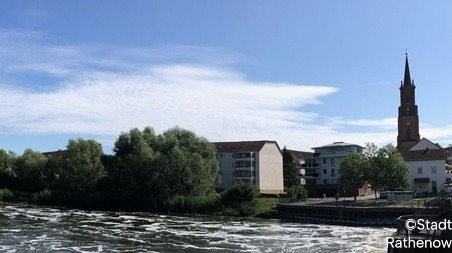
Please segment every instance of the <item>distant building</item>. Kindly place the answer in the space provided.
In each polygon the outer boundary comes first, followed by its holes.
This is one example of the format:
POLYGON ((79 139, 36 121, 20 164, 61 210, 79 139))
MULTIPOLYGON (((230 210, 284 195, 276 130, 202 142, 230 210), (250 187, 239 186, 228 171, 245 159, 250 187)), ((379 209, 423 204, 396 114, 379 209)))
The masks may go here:
POLYGON ((410 190, 414 191, 416 195, 420 196, 437 191, 449 191, 452 186, 451 180, 452 176, 451 171, 452 167, 449 167, 452 161, 450 148, 444 149, 440 145, 425 138, 420 139, 418 108, 415 101, 415 88, 414 80, 411 79, 408 60, 408 55, 406 55, 404 79, 401 83, 400 90, 400 105, 398 109, 398 125, 397 148, 402 155, 409 167, 410 175, 410 190))
POLYGON ((260 193, 277 194, 283 193, 283 176, 282 153, 281 149, 275 141, 251 141, 229 142, 217 142, 213 144, 216 146, 219 165, 219 172, 221 180, 218 189, 228 189, 234 182, 239 180, 252 183, 257 187, 260 193))
MULTIPOLYGON (((307 182, 306 187, 311 198, 312 197, 333 196, 338 192, 342 197, 345 192, 339 192, 339 188, 337 180, 340 176, 338 172, 341 160, 349 154, 352 153, 362 153, 363 149, 360 145, 342 142, 334 142, 334 143, 313 148, 314 150, 313 157, 307 157, 305 160, 306 175, 305 177, 307 182)), ((359 195, 366 194, 366 189, 357 189, 359 195)), ((355 192, 346 192, 345 196, 352 196, 355 192)))
POLYGON ((60 150, 54 151, 40 153, 43 155, 47 157, 52 156, 54 158, 59 159, 63 157, 67 152, 67 150, 63 150, 59 149, 60 150))

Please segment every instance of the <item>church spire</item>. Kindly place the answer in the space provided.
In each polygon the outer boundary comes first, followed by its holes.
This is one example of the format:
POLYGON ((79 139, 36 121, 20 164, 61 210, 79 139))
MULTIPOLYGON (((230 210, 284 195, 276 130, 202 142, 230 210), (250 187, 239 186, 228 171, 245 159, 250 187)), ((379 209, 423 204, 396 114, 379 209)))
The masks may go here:
POLYGON ((406 85, 411 85, 412 83, 410 73, 408 59, 408 51, 406 51, 406 56, 405 69, 404 80, 403 85, 408 86, 406 85))

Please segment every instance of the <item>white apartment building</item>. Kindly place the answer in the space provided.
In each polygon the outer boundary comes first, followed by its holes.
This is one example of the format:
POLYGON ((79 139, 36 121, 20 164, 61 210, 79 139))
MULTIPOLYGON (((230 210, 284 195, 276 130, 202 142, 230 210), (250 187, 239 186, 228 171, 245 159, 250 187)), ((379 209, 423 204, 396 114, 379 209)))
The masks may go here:
MULTIPOLYGON (((341 160, 350 153, 362 153, 363 149, 360 145, 342 142, 334 142, 334 143, 312 148, 314 151, 313 157, 306 157, 304 167, 306 171, 305 179, 306 181, 306 187, 308 190, 310 197, 320 197, 324 194, 327 196, 334 196, 338 191, 337 179, 340 177, 338 172, 341 160)), ((351 195, 351 193, 347 193, 347 195, 351 195)))
POLYGON ((221 181, 218 188, 223 189, 229 188, 235 181, 240 180, 250 182, 256 186, 260 193, 275 194, 283 193, 284 189, 283 184, 283 171, 282 152, 276 141, 251 141, 229 142, 219 142, 213 143, 216 147, 218 160, 220 165, 219 170, 221 181))

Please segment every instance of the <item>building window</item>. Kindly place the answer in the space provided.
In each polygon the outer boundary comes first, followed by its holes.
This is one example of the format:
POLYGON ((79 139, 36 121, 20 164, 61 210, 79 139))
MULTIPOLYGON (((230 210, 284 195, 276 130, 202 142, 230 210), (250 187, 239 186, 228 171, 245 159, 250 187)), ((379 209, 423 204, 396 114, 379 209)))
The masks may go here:
POLYGON ((232 158, 235 158, 235 154, 232 154, 232 158))
POLYGON ((432 188, 436 188, 437 186, 437 182, 436 181, 432 181, 432 188))
POLYGON ((436 174, 436 167, 432 167, 431 169, 431 173, 434 174, 436 174))
POLYGON ((422 174, 422 167, 418 167, 417 169, 417 173, 420 174, 422 174))
POLYGON ((220 154, 220 158, 224 157, 223 156, 223 154, 220 154))
POLYGON ((323 159, 323 164, 326 164, 327 163, 327 159, 323 159))
POLYGON ((327 174, 327 169, 323 169, 323 174, 327 174))
POLYGON ((323 184, 328 184, 328 183, 327 179, 323 179, 323 184))
POLYGON ((335 164, 335 158, 331 158, 331 166, 335 166, 336 162, 335 164))
POLYGON ((331 176, 333 177, 337 176, 336 175, 334 167, 332 170, 331 168, 331 176))

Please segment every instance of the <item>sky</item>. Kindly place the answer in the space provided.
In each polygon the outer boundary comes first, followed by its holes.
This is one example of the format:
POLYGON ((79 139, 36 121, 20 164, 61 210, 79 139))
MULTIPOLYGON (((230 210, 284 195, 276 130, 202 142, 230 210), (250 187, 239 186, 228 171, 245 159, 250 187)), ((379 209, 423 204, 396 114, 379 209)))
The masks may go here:
POLYGON ((419 107, 420 135, 445 147, 452 143, 451 93, 452 89, 452 2, 444 0, 435 2, 410 0, 356 1, 301 1, 297 0, 277 1, 214 1, 210 0, 188 1, 139 1, 71 1, 6 1, 0 7, 0 148, 21 154, 27 147, 43 152, 65 148, 69 139, 81 138, 98 140, 106 153, 112 153, 115 141, 121 132, 152 126, 158 134, 178 125, 212 141, 276 140, 281 148, 309 151, 314 147, 340 141, 363 145, 370 141, 380 146, 389 143, 396 144, 400 83, 403 78, 406 50, 409 58, 411 74, 416 86, 416 102, 419 107))

